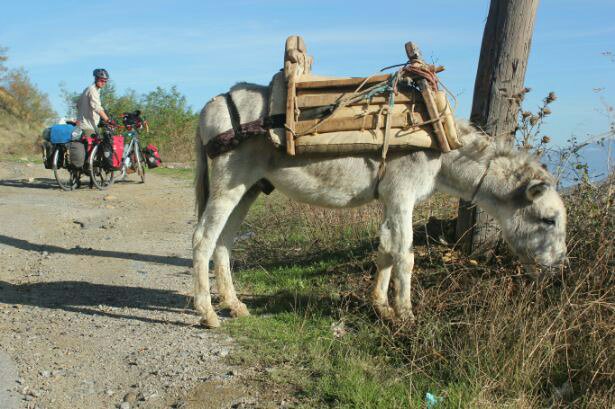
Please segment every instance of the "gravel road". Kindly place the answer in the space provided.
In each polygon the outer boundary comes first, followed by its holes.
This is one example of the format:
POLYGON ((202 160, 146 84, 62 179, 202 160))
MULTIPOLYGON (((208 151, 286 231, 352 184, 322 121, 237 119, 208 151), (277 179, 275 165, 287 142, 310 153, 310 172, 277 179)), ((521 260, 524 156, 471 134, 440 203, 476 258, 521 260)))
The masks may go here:
POLYGON ((73 192, 59 191, 51 172, 34 163, 0 162, 0 402, 4 409, 19 408, 218 408, 277 407, 275 396, 265 388, 254 386, 253 369, 232 366, 227 356, 235 351, 234 341, 221 331, 206 330, 194 325, 199 321, 191 308, 189 296, 192 286, 190 241, 194 220, 191 181, 150 174, 146 184, 137 183, 135 175, 103 192, 85 187, 73 192))

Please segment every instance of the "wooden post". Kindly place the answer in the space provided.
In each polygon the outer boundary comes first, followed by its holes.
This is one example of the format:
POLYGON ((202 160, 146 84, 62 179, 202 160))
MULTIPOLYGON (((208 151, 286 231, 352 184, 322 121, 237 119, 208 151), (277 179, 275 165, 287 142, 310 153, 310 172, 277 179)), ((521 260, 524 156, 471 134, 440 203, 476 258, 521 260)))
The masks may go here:
MULTIPOLYGON (((491 136, 504 138, 507 144, 513 145, 520 99, 518 95, 523 89, 535 18, 539 0, 491 0, 489 12, 484 31, 478 68, 475 83, 471 116, 470 121, 491 136)), ((467 202, 460 201, 456 233, 462 249, 467 253, 483 253, 490 249, 497 241, 497 228, 494 222, 486 213, 467 202)))

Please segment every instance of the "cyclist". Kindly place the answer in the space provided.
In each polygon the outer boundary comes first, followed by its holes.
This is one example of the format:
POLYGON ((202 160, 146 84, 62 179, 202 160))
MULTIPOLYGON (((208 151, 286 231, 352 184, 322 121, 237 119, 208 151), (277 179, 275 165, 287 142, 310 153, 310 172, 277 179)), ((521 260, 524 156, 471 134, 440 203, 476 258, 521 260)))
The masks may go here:
POLYGON ((100 95, 100 91, 106 84, 109 79, 109 74, 104 68, 98 68, 93 71, 94 83, 86 88, 78 99, 77 106, 78 115, 77 122, 80 128, 85 132, 96 133, 96 127, 101 119, 107 123, 109 119, 101 104, 100 95))
MULTIPOLYGON (((104 122, 109 122, 109 118, 101 104, 100 95, 100 91, 106 84, 109 79, 109 73, 103 68, 97 68, 93 70, 94 83, 85 89, 77 101, 77 126, 81 129, 76 129, 73 135, 75 139, 80 138, 81 132, 85 135, 89 136, 97 133, 96 128, 101 118, 104 122)), ((85 148, 83 144, 79 143, 70 143, 70 159, 73 164, 78 167, 82 167, 85 160, 85 148)))

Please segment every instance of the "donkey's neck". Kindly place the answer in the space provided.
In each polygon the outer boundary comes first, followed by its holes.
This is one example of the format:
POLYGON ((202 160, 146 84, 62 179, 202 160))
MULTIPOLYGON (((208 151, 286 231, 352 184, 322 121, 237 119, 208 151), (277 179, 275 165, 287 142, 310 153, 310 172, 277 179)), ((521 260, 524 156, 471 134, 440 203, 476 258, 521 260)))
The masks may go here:
POLYGON ((488 166, 488 160, 487 163, 480 162, 462 154, 458 151, 453 151, 442 155, 442 164, 441 169, 438 175, 436 188, 444 192, 461 198, 467 201, 473 200, 480 189, 486 171, 488 166))
POLYGON ((441 191, 461 198, 467 201, 475 202, 490 213, 496 210, 496 196, 493 191, 493 183, 483 183, 488 173, 492 174, 494 170, 492 165, 494 156, 495 147, 490 139, 482 134, 475 133, 464 138, 464 146, 460 149, 442 155, 442 162, 441 169, 437 177, 436 188, 441 191))

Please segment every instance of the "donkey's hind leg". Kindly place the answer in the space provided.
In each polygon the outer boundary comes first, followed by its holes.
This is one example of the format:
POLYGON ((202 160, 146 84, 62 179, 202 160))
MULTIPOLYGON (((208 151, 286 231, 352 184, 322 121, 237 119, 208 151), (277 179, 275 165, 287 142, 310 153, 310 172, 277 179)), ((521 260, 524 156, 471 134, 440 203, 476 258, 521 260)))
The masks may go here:
POLYGON ((216 282, 221 301, 220 306, 224 308, 229 308, 232 317, 238 317, 250 315, 246 305, 238 300, 232 280, 230 261, 230 257, 235 237, 242 223, 250 208, 260 193, 260 187, 253 185, 244 195, 239 203, 235 208, 229 218, 219 239, 213 254, 214 271, 216 278, 216 282))
POLYGON ((388 292, 392 268, 392 257, 387 253, 380 251, 377 257, 376 263, 377 269, 376 282, 371 293, 371 301, 378 315, 382 318, 388 320, 392 320, 396 314, 389 304, 388 296, 388 292))
MULTIPOLYGON (((380 300, 388 300, 385 298, 389 279, 392 275, 394 287, 393 309, 397 318, 410 321, 414 319, 411 302, 411 280, 414 264, 414 255, 412 249, 413 232, 412 227, 412 220, 413 200, 403 197, 389 197, 385 207, 385 219, 380 230, 379 260, 387 261, 379 268, 376 287, 372 295, 376 302, 380 300)), ((385 303, 385 316, 390 311, 385 303)))
POLYGON ((231 213, 246 191, 246 187, 242 184, 229 189, 220 189, 210 196, 204 211, 195 229, 193 241, 194 285, 195 285, 194 298, 195 307, 202 317, 202 323, 208 327, 218 327, 220 323, 217 315, 212 307, 209 280, 209 262, 219 237, 231 213))

